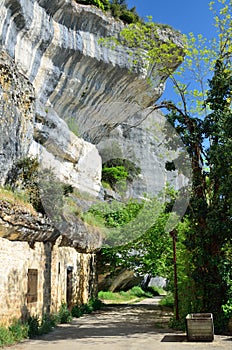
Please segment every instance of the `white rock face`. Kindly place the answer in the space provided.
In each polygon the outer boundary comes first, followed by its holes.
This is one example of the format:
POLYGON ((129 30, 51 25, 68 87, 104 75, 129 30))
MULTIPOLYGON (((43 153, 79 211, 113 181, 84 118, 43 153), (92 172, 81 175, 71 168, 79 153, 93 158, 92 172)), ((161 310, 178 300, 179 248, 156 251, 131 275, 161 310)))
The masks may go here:
POLYGON ((136 166, 140 168, 141 171, 139 175, 135 177, 129 186, 127 196, 132 198, 137 197, 144 197, 144 194, 152 195, 157 195, 164 190, 168 183, 177 190, 189 184, 191 180, 191 163, 187 153, 178 135, 167 121, 160 111, 152 111, 152 109, 145 109, 142 114, 144 121, 141 122, 141 115, 134 116, 132 119, 112 131, 109 137, 101 141, 97 146, 102 158, 103 164, 111 160, 119 158, 128 160, 136 166), (169 171, 165 168, 167 162, 173 163, 175 170, 169 171), (146 114, 149 117, 145 118, 146 114))
MULTIPOLYGON (((130 59, 124 48, 120 47, 114 50, 101 46, 98 41, 100 37, 117 35, 123 26, 122 22, 116 21, 109 15, 92 6, 79 5, 74 0, 55 0, 51 1, 39 0, 0 0, 0 45, 14 58, 16 63, 33 84, 36 95, 40 102, 48 105, 55 110, 59 117, 65 120, 75 120, 81 136, 88 141, 96 143, 111 130, 140 110, 152 104, 162 94, 164 86, 163 77, 158 77, 153 86, 149 85, 145 78, 147 73, 144 68, 138 68, 138 73, 130 73, 130 59)), ((179 40, 177 35, 174 40, 179 40)))
MULTIPOLYGON (((99 44, 99 38, 113 36, 117 37, 124 24, 93 6, 78 5, 74 0, 0 0, 0 48, 9 54, 15 62, 18 69, 31 83, 35 92, 36 106, 33 141, 31 140, 30 155, 38 155, 43 167, 52 167, 59 179, 95 196, 99 193, 101 176, 101 159, 96 148, 92 145, 97 143, 103 157, 105 152, 109 156, 114 146, 126 154, 134 153, 133 160, 143 171, 131 193, 154 192, 149 187, 155 177, 163 184, 167 177, 162 159, 156 151, 156 144, 151 135, 136 128, 126 135, 126 125, 143 119, 144 111, 156 101, 163 92, 165 77, 159 76, 149 85, 146 78, 150 73, 140 64, 131 71, 131 59, 125 47, 108 48, 99 44), (122 133, 125 145, 120 141, 115 142, 115 133, 122 133)), ((159 33, 163 41, 169 36, 181 47, 181 37, 168 30, 164 33, 159 33)), ((158 68, 154 65, 150 70, 158 68)), ((174 58, 173 66, 177 65, 174 58)))
POLYGON ((36 107, 36 119, 34 136, 34 140, 31 145, 29 152, 31 156, 38 156, 42 168, 48 168, 52 169, 57 178, 63 182, 69 184, 78 189, 82 192, 86 192, 96 197, 100 191, 101 171, 102 167, 101 158, 96 147, 92 144, 78 137, 70 131, 65 121, 59 118, 53 110, 43 110, 41 105, 37 102, 36 107))

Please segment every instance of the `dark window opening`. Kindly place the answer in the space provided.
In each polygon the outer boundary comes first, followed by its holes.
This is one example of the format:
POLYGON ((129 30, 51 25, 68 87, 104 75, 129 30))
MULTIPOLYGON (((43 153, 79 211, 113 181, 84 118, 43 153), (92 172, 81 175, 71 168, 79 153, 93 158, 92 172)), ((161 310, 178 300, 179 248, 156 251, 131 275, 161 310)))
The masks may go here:
POLYGON ((38 270, 36 269, 28 269, 28 280, 27 297, 27 303, 30 303, 37 302, 38 288, 38 270))
POLYGON ((73 268, 72 266, 68 266, 67 269, 67 273, 66 290, 66 301, 68 308, 71 308, 72 304, 73 292, 73 268))

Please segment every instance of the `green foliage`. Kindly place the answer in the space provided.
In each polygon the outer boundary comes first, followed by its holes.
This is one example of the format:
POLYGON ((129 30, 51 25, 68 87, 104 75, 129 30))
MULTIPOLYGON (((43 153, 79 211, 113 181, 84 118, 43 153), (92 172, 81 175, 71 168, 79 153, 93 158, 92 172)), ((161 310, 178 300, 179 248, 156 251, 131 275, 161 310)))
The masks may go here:
POLYGON ((18 342, 28 337, 29 328, 28 324, 24 324, 21 322, 17 320, 14 320, 12 324, 9 326, 9 330, 12 334, 14 339, 14 342, 18 342))
POLYGON ((60 323, 68 323, 72 321, 72 315, 70 311, 67 307, 67 304, 66 303, 62 303, 59 310, 58 315, 59 315, 59 319, 60 323))
POLYGON ((1 347, 5 345, 10 345, 14 343, 14 338, 12 333, 8 328, 1 326, 0 329, 0 345, 1 347))
POLYGON ((114 167, 103 167, 102 172, 102 180, 107 182, 113 187, 114 187, 116 183, 121 181, 122 180, 127 179, 128 175, 128 174, 124 167, 122 166, 116 166, 114 167))
POLYGON ((110 205, 106 203, 102 203, 93 205, 89 210, 89 212, 93 214, 94 216, 99 218, 103 220, 105 226, 111 228, 122 226, 128 223, 134 218, 136 217, 141 208, 144 205, 136 200, 130 200, 126 203, 123 203, 115 201, 113 201, 110 205))
POLYGON ((139 286, 134 286, 129 292, 130 294, 135 296, 138 297, 151 297, 153 296, 152 293, 145 291, 139 286))
POLYGON ((37 157, 26 157, 17 161, 9 173, 6 181, 6 185, 10 186, 14 192, 19 189, 23 190, 26 196, 28 202, 30 202, 37 211, 43 212, 43 209, 40 197, 38 185, 39 167, 39 163, 37 157))
POLYGON ((111 15, 117 19, 121 19, 123 22, 128 23, 133 23, 137 22, 141 20, 136 11, 136 9, 134 6, 132 9, 128 9, 126 2, 127 1, 121 0, 110 0, 112 1, 106 0, 76 0, 76 2, 81 4, 88 5, 93 5, 99 8, 104 11, 110 11, 111 15))
POLYGON ((52 331, 57 325, 60 321, 60 319, 59 314, 53 314, 51 315, 45 314, 43 317, 39 327, 39 335, 46 334, 52 331))
POLYGON ((150 298, 154 295, 152 293, 144 291, 140 286, 134 286, 133 288, 127 291, 114 292, 108 291, 99 291, 98 296, 100 299, 105 300, 109 300, 113 302, 124 302, 132 300, 136 298, 150 298))
POLYGON ((177 45, 174 39, 176 35, 180 36, 180 33, 178 33, 168 27, 157 24, 152 21, 152 17, 148 17, 148 21, 144 23, 143 22, 139 22, 128 24, 120 33, 120 38, 110 37, 112 38, 101 38, 98 42, 112 49, 118 46, 122 46, 127 51, 130 58, 131 66, 131 71, 136 72, 142 67, 146 68, 148 72, 148 82, 159 79, 162 83, 173 71, 177 67, 183 62, 185 51, 185 46, 177 45))
POLYGON ((228 310, 224 305, 229 305, 232 294, 231 283, 231 257, 225 252, 231 244, 231 202, 232 174, 231 160, 232 146, 231 139, 232 131, 231 124, 232 76, 231 63, 232 55, 231 18, 232 0, 219 0, 211 3, 211 7, 214 12, 216 28, 218 29, 218 37, 209 42, 200 35, 196 37, 191 33, 188 39, 188 49, 185 63, 176 76, 172 76, 172 80, 179 95, 179 103, 163 103, 169 110, 169 120, 178 132, 192 159, 193 181, 193 190, 188 213, 189 226, 185 234, 187 238, 183 242, 189 261, 178 256, 182 263, 179 267, 179 283, 180 315, 182 319, 188 312, 212 312, 214 316, 215 327, 216 331, 221 331, 225 328, 226 314, 223 309, 228 310), (194 89, 190 86, 194 81, 194 89))
POLYGON ((160 305, 172 308, 174 307, 174 299, 173 294, 172 292, 168 292, 167 295, 166 295, 161 299, 160 304, 160 305))
POLYGON ((20 341, 28 337, 28 332, 29 328, 27 324, 24 324, 19 321, 15 320, 13 322, 8 328, 6 327, 1 326, 0 329, 0 347, 10 345, 20 341))
POLYGON ((36 314, 36 316, 30 316, 27 322, 28 323, 29 331, 28 329, 28 334, 29 338, 32 338, 38 335, 39 335, 39 331, 40 323, 39 318, 36 314))
POLYGON ((73 306, 73 307, 71 311, 72 317, 78 318, 82 316, 83 314, 82 310, 81 310, 80 306, 77 305, 73 306))
POLYGON ((109 1, 105 0, 104 1, 102 0, 76 0, 76 2, 81 4, 88 5, 93 5, 103 10, 108 8, 109 8, 109 1))
POLYGON ((77 317, 78 318, 82 316, 83 314, 87 314, 92 313, 92 312, 100 309, 103 305, 102 301, 100 299, 96 298, 92 299, 90 299, 88 303, 80 305, 76 305, 72 308, 71 312, 73 317, 77 317))

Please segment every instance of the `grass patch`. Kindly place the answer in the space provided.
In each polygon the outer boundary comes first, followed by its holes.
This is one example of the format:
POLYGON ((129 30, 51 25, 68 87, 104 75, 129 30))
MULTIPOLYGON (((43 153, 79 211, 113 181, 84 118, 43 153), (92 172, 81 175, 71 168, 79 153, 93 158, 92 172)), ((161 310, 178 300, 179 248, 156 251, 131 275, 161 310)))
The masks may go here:
POLYGON ((163 288, 156 286, 151 286, 147 288, 148 291, 154 295, 152 296, 155 296, 166 295, 167 293, 163 288))
POLYGON ((137 286, 136 286, 131 289, 127 291, 114 292, 108 291, 99 291, 98 296, 99 299, 102 300, 111 301, 112 303, 125 302, 130 301, 136 299, 143 299, 149 297, 151 298, 153 296, 152 293, 143 291, 141 287, 137 286))
POLYGON ((174 297, 172 293, 170 292, 168 292, 165 297, 161 299, 160 304, 160 305, 172 308, 174 307, 174 297))
POLYGON ((5 188, 4 188, 0 186, 0 200, 3 201, 7 202, 15 206, 23 206, 23 207, 28 209, 31 213, 35 215, 36 213, 36 212, 32 205, 29 203, 27 194, 23 191, 12 191, 11 189, 5 188))

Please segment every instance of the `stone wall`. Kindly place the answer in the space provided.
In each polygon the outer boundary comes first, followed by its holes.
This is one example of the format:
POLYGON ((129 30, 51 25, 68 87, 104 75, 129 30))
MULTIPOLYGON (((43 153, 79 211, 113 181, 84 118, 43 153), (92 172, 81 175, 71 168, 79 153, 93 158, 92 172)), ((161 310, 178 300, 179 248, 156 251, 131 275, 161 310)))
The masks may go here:
POLYGON ((30 315, 42 315, 46 313, 58 311, 62 302, 67 302, 67 277, 68 269, 72 268, 72 289, 69 301, 69 306, 76 304, 86 303, 93 292, 95 269, 94 264, 89 262, 94 260, 94 255, 79 253, 73 248, 59 246, 59 238, 54 246, 50 243, 36 242, 31 248, 28 242, 12 242, 6 239, 0 238, 0 323, 8 324, 14 318, 22 318, 24 319, 30 315), (38 271, 37 302, 28 302, 28 269, 33 269, 38 271), (90 265, 94 268, 90 271, 90 265))

